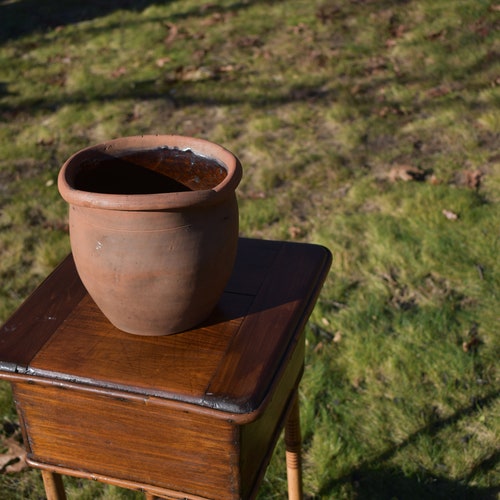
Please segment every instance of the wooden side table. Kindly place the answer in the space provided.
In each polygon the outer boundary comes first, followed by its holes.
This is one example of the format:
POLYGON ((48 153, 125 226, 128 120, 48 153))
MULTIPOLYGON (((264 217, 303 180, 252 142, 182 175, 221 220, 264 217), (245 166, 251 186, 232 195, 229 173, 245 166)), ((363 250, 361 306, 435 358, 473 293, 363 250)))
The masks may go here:
POLYGON ((233 275, 216 309, 208 320, 198 328, 175 335, 160 337, 142 337, 121 332, 109 323, 87 294, 77 274, 70 254, 13 315, 0 330, 0 377, 11 382, 30 466, 41 468, 48 500, 65 499, 61 474, 96 480, 145 492, 146 498, 227 499, 254 498, 281 430, 285 427, 289 498, 301 499, 300 441, 297 390, 304 366, 304 328, 330 266, 331 256, 328 250, 318 245, 241 239, 233 275))

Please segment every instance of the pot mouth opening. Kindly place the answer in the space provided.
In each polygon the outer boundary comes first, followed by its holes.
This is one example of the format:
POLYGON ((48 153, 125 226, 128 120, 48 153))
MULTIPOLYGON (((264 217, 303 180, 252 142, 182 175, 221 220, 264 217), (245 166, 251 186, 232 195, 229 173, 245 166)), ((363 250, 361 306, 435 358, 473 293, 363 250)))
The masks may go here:
POLYGON ((79 151, 68 159, 59 171, 58 184, 60 195, 71 205, 92 208, 126 211, 173 210, 210 205, 221 202, 233 194, 242 177, 242 168, 238 159, 226 149, 214 143, 201 139, 171 135, 146 135, 114 139, 79 151))
POLYGON ((191 150, 165 146, 143 149, 132 149, 111 154, 106 149, 98 151, 94 150, 92 155, 73 163, 66 173, 66 179, 71 189, 84 192, 108 195, 147 195, 212 190, 224 181, 228 174, 228 168, 221 162, 191 150))

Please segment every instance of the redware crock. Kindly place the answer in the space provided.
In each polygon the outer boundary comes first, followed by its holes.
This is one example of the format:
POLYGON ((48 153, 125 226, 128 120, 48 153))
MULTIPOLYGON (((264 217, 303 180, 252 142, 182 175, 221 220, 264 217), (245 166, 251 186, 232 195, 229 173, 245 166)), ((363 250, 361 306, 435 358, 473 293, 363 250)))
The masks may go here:
POLYGON ((156 135, 119 138, 83 149, 69 158, 60 170, 58 181, 59 192, 69 205, 70 242, 78 273, 89 294, 111 323, 125 332, 155 336, 176 333, 192 328, 205 320, 215 307, 232 272, 238 240, 238 208, 235 191, 242 177, 242 166, 233 154, 221 146, 202 139, 170 135, 156 135))

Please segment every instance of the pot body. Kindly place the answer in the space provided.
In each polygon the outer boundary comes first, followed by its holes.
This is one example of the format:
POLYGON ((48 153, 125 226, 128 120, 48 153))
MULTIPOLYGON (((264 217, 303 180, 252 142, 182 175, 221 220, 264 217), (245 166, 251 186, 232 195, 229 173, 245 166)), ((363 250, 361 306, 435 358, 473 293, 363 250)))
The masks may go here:
MULTIPOLYGON (((215 307, 230 277, 236 255, 238 235, 238 207, 234 189, 241 168, 236 160, 236 172, 226 166, 226 162, 220 161, 228 171, 224 181, 230 189, 214 187, 212 196, 206 189, 187 193, 119 194, 109 195, 109 203, 104 193, 96 193, 97 201, 93 201, 91 193, 73 188, 74 176, 63 169, 60 174, 59 187, 61 194, 69 203, 70 242, 78 273, 89 294, 110 322, 123 331, 141 335, 165 335, 187 330, 204 321, 215 307), (181 204, 175 200, 181 195, 181 204), (146 204, 142 210, 140 200, 146 204), (161 208, 163 196, 165 208, 161 208), (192 195, 192 204, 188 199, 192 195)), ((161 144, 175 147, 175 136, 163 136, 161 144)), ((78 152, 72 159, 73 169, 78 167, 78 152)), ((84 150, 83 158, 92 158, 92 151, 84 150)), ((192 150, 196 155, 196 143, 200 140, 193 140, 192 150)), ((212 152, 212 158, 217 158, 218 149, 212 152)))

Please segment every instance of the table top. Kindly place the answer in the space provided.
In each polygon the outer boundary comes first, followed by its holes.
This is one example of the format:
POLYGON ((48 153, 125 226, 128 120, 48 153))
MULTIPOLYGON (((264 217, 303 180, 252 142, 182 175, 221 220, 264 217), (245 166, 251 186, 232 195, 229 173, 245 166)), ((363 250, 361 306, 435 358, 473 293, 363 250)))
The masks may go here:
POLYGON ((199 327, 178 334, 158 337, 138 336, 122 332, 109 323, 86 292, 79 278, 70 254, 23 304, 0 329, 0 377, 10 380, 39 379, 49 383, 70 383, 102 390, 113 390, 166 399, 237 414, 254 412, 262 404, 295 347, 316 301, 331 263, 331 253, 320 245, 259 240, 240 238, 237 257, 232 276, 216 308, 208 319, 199 327))

